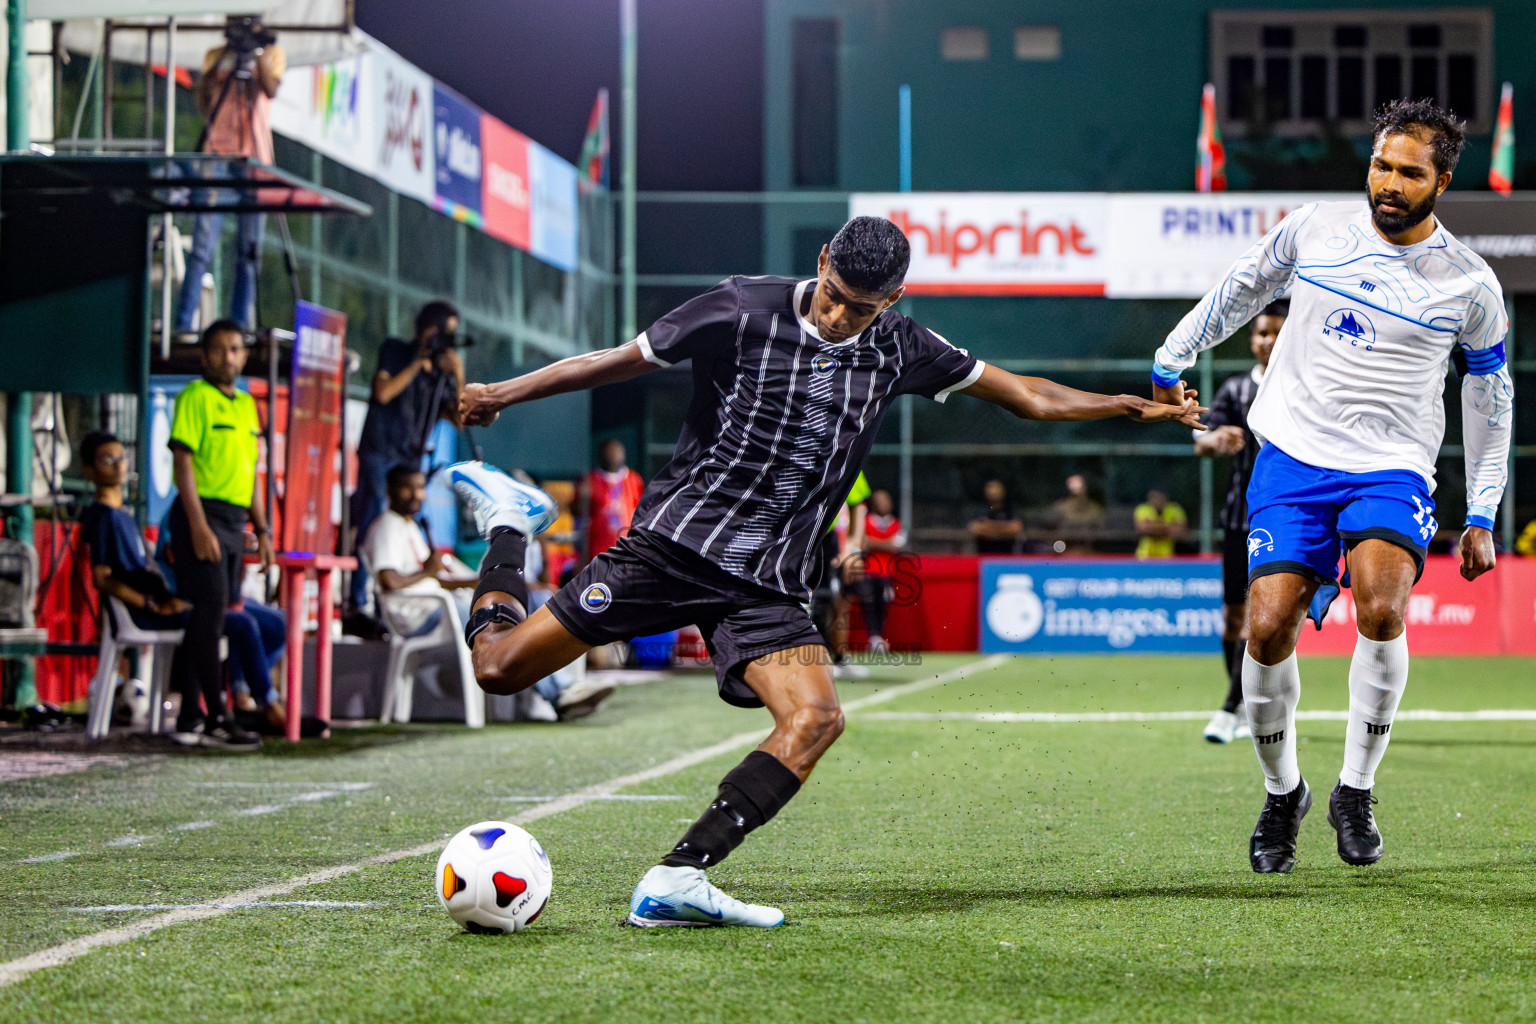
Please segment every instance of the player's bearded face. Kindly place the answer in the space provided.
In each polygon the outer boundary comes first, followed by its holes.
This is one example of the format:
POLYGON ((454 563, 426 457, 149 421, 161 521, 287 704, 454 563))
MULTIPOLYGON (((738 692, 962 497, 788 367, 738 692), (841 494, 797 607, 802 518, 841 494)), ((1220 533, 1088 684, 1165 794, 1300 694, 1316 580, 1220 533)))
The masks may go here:
POLYGON ((1386 235, 1398 235, 1410 229, 1430 216, 1435 206, 1437 194, 1433 187, 1417 202, 1412 201, 1400 191, 1390 186, 1373 191, 1368 183, 1367 191, 1373 220, 1377 227, 1386 235))

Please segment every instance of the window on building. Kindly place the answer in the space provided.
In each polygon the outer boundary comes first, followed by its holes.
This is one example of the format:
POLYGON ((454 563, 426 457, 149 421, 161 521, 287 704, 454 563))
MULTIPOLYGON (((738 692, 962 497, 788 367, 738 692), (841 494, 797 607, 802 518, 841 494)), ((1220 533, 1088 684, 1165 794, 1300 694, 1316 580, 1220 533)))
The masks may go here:
POLYGON ((798 187, 836 187, 838 183, 838 114, 840 22, 835 19, 795 19, 792 26, 793 182, 798 187))
POLYGON ((1493 14, 1484 8, 1408 12, 1348 10, 1330 11, 1212 11, 1210 65, 1214 70, 1223 133, 1240 138, 1260 122, 1268 132, 1283 136, 1314 135, 1327 123, 1348 135, 1369 132, 1371 111, 1385 102, 1404 97, 1433 99, 1466 119, 1472 132, 1491 132, 1493 14))
POLYGON ((984 28, 973 26, 951 26, 943 30, 940 41, 940 49, 943 59, 953 61, 986 61, 990 55, 990 46, 988 34, 984 28))
POLYGON ((1056 26, 1020 26, 1015 28, 1013 42, 1014 57, 1021 61, 1055 61, 1061 58, 1062 53, 1060 28, 1056 26))

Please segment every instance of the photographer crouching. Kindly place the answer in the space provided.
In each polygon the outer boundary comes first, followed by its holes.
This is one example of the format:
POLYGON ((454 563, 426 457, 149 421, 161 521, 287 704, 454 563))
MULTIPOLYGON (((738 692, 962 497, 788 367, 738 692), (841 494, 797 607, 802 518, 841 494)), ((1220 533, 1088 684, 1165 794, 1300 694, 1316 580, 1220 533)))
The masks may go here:
MULTIPOLYGON (((358 545, 388 503, 387 474, 395 465, 421 466, 437 421, 444 418, 460 427, 458 404, 466 375, 458 350, 459 311, 444 299, 427 302, 416 315, 414 340, 386 339, 379 349, 378 363, 358 452, 358 478, 350 509, 358 545)), ((369 576, 361 567, 352 575, 346 624, 349 631, 367 635, 371 627, 360 618, 369 601, 369 576)))
MULTIPOLYGON (((259 17, 230 17, 225 27, 226 43, 207 52, 196 90, 197 107, 207 121, 199 151, 230 156, 243 156, 269 165, 275 162, 269 103, 277 92, 287 66, 285 53, 273 34, 265 30, 259 17)), ((266 215, 259 213, 238 214, 237 260, 228 318, 247 330, 255 329, 255 298, 266 215)), ((190 335, 201 298, 202 282, 220 240, 224 214, 206 213, 195 217, 192 250, 188 259, 175 317, 175 331, 190 335)))

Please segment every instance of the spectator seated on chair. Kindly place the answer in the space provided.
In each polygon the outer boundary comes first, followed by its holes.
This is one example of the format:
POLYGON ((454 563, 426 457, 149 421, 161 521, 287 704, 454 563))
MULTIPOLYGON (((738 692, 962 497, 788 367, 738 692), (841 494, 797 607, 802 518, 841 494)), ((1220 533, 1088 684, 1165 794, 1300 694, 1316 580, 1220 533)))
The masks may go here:
POLYGON ((235 712, 243 714, 260 714, 268 726, 279 730, 285 727, 287 711, 272 682, 272 667, 286 646, 286 617, 281 611, 253 600, 230 606, 226 613, 224 635, 228 642, 228 669, 235 712))
MULTIPOLYGON (((359 549, 368 572, 374 577, 379 594, 452 593, 464 621, 469 617, 473 589, 477 581, 474 574, 448 555, 432 548, 425 530, 417 519, 425 499, 426 475, 410 465, 399 465, 389 470, 386 479, 389 507, 372 524, 359 549)), ((421 635, 435 628, 440 611, 430 602, 392 601, 391 619, 411 636, 421 635)))
POLYGON ((95 500, 81 518, 81 536, 88 547, 94 582, 100 594, 118 598, 125 604, 135 624, 147 630, 184 629, 190 615, 191 605, 177 596, 149 556, 137 523, 123 505, 123 486, 130 472, 129 457, 120 441, 109 433, 91 432, 81 442, 81 458, 85 476, 96 488, 95 500))

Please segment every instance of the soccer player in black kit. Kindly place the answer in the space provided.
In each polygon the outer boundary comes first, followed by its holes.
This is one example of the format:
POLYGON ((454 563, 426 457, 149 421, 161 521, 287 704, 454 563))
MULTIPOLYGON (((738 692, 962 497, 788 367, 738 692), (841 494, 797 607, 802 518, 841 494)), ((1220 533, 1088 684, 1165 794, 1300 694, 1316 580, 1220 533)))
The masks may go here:
POLYGON ((1207 431, 1195 435, 1195 454, 1205 457, 1224 455, 1231 456, 1231 481, 1224 510, 1222 555, 1224 628, 1223 652, 1229 687, 1225 701, 1206 726, 1203 735, 1208 742, 1224 744, 1249 735, 1243 710, 1242 667, 1246 645, 1245 626, 1248 579, 1248 520, 1247 491, 1259 445, 1246 420, 1290 305, 1288 300, 1277 300, 1268 305, 1250 324, 1250 348, 1256 363, 1251 372, 1226 379, 1217 391, 1206 420, 1207 431))
POLYGON ((489 693, 516 693, 598 645, 697 623, 710 651, 722 700, 743 707, 767 707, 775 723, 770 736, 722 779, 716 799, 634 890, 628 921, 637 926, 780 925, 785 917, 775 908, 743 904, 712 886, 704 873, 788 803, 844 727, 828 652, 805 607, 823 533, 850 489, 890 405, 903 393, 943 401, 956 391, 992 402, 1026 419, 1085 420, 1124 416, 1143 422, 1174 421, 1198 428, 1201 409, 1192 399, 1175 408, 1137 397, 1089 394, 989 366, 890 308, 900 299, 910 251, 904 234, 888 220, 861 216, 846 223, 819 256, 817 278, 733 277, 664 316, 633 341, 616 348, 575 356, 502 383, 467 385, 460 406, 467 424, 487 424, 506 406, 632 378, 689 359, 695 390, 672 461, 648 485, 628 536, 593 562, 531 617, 522 573, 524 545, 554 518, 549 497, 477 462, 450 467, 449 478, 490 540, 467 633, 479 682, 489 693))

